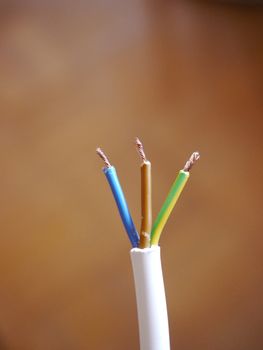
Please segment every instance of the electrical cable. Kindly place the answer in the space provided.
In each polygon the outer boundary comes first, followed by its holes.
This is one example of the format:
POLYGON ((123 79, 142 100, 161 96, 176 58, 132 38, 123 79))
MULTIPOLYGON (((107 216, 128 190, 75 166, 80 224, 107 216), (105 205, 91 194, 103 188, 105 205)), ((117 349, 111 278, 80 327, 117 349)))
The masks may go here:
POLYGON ((194 152, 184 166, 183 170, 180 170, 178 175, 174 182, 162 207, 154 222, 151 234, 151 245, 158 245, 160 236, 167 221, 181 193, 190 175, 189 171, 197 160, 201 157, 198 152, 194 152))
POLYGON ((132 219, 125 197, 122 189, 115 169, 110 163, 104 152, 99 148, 96 149, 97 153, 103 160, 105 164, 103 171, 107 179, 111 189, 121 217, 122 221, 131 243, 133 247, 137 247, 139 242, 139 236, 132 219))
POLYGON ((150 247, 150 237, 152 226, 152 191, 151 168, 151 163, 146 158, 143 146, 140 140, 136 138, 135 142, 137 149, 142 161, 141 168, 141 220, 140 237, 139 248, 143 249, 144 248, 150 247))
POLYGON ((123 224, 133 247, 130 251, 135 287, 139 328, 140 350, 170 350, 169 330, 165 291, 161 263, 159 241, 161 233, 190 175, 189 171, 200 156, 198 152, 194 152, 186 163, 183 169, 179 171, 178 175, 174 182, 162 207, 152 227, 152 195, 151 172, 151 164, 146 158, 142 143, 137 137, 135 142, 142 161, 141 168, 141 221, 140 238, 135 227, 115 169, 111 164, 103 151, 99 147, 97 150, 98 155, 103 159, 105 166, 103 170, 110 186, 118 208, 123 224))
POLYGON ((137 248, 133 248, 130 252, 132 264, 135 285, 139 330, 140 346, 140 350, 170 350, 169 332, 168 319, 166 301, 160 254, 160 247, 158 246, 142 249, 137 248))

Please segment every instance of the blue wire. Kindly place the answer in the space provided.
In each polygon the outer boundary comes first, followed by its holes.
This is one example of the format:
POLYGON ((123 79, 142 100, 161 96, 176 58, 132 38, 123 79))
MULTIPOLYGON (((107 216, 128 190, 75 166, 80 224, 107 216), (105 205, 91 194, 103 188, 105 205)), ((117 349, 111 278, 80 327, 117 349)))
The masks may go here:
POLYGON ((115 169, 112 165, 111 167, 107 168, 107 167, 103 168, 103 171, 108 181, 110 186, 117 205, 120 215, 126 231, 133 247, 137 247, 138 245, 139 240, 139 236, 134 224, 125 198, 115 169))

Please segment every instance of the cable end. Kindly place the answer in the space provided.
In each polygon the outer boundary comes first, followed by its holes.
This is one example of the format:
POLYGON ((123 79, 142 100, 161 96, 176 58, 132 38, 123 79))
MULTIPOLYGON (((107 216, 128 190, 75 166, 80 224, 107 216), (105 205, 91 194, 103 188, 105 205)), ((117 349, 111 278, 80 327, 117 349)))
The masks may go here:
POLYGON ((143 162, 146 162, 147 161, 143 146, 142 142, 140 141, 138 137, 136 137, 135 140, 135 144, 137 148, 139 154, 143 162))
POLYGON ((200 157, 200 156, 199 152, 196 152, 192 153, 192 154, 189 159, 186 163, 183 169, 185 172, 189 172, 190 171, 192 167, 195 163, 200 157))
POLYGON ((97 148, 96 151, 96 152, 100 158, 104 161, 106 168, 110 168, 111 166, 111 165, 107 157, 104 152, 103 152, 101 148, 97 148))

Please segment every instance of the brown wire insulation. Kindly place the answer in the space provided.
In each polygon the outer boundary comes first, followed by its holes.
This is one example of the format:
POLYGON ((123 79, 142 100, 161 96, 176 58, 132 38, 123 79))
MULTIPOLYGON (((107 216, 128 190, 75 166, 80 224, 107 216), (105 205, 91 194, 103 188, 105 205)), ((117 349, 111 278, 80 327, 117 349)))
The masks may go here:
POLYGON ((150 237, 152 226, 152 200, 151 167, 151 163, 148 161, 144 161, 141 166, 141 217, 142 215, 141 221, 140 240, 139 244, 139 248, 145 248, 150 247, 150 237))

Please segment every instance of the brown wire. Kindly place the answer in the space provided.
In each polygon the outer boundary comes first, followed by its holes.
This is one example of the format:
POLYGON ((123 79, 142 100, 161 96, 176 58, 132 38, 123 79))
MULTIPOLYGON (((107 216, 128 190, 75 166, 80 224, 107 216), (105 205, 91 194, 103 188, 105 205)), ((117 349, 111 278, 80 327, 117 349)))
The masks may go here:
POLYGON ((150 246, 150 235, 152 227, 152 199, 151 168, 151 164, 149 161, 145 161, 141 166, 141 222, 140 239, 139 248, 146 248, 150 246))
POLYGON ((150 247, 150 235, 152 227, 152 193, 151 168, 151 164, 146 158, 142 143, 137 137, 135 142, 139 153, 142 160, 141 169, 141 222, 140 237, 139 248, 145 248, 150 247))

